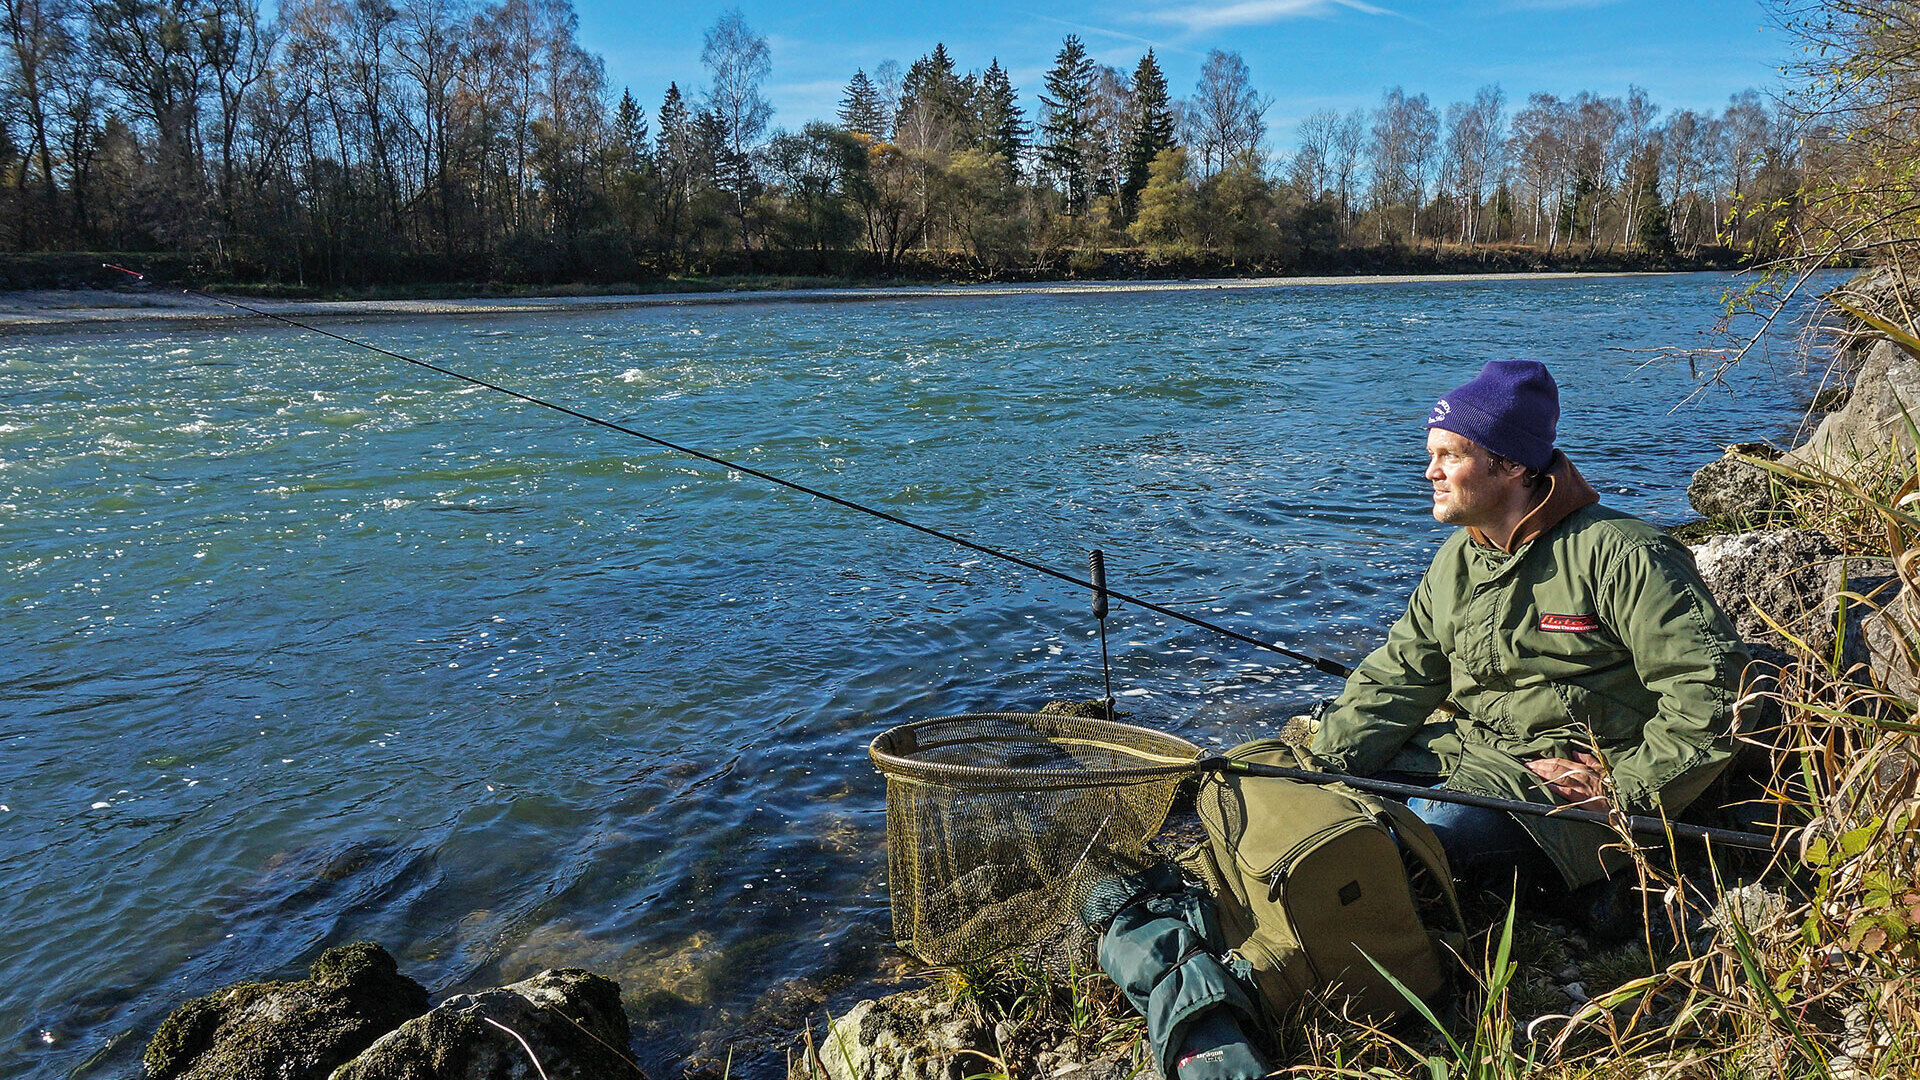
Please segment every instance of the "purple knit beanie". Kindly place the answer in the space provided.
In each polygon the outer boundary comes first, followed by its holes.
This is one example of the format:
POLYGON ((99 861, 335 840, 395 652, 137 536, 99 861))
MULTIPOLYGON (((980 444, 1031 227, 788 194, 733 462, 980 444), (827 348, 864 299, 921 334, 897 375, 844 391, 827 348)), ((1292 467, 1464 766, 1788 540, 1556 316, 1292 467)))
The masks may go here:
POLYGON ((1489 361, 1477 376, 1440 399, 1428 417, 1427 428, 1438 427, 1463 436, 1502 457, 1537 471, 1545 471, 1553 457, 1559 410, 1557 387, 1544 365, 1534 360, 1489 361))

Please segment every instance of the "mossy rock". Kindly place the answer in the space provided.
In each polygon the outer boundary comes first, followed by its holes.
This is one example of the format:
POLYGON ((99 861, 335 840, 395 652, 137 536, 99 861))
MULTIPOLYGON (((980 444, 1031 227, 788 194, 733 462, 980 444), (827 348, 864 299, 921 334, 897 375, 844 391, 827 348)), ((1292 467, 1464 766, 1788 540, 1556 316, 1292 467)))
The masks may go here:
POLYGON ((1114 710, 1110 711, 1107 702, 1101 698, 1082 701, 1073 701, 1059 700, 1049 701, 1040 708, 1039 713, 1043 715, 1055 715, 1079 718, 1113 720, 1124 714, 1114 710))
POLYGON ((163 1022, 142 1057, 150 1080, 322 1080, 381 1036, 427 1010, 427 991, 418 983, 400 974, 393 958, 378 944, 363 941, 325 951, 310 967, 307 981, 242 983, 181 1005, 163 1022))
POLYGON ((546 971, 508 987, 454 996, 424 1015, 408 1020, 334 1073, 332 1080, 586 1080, 645 1080, 644 1074, 628 1055, 630 1031, 616 982, 584 970, 567 968, 546 971))

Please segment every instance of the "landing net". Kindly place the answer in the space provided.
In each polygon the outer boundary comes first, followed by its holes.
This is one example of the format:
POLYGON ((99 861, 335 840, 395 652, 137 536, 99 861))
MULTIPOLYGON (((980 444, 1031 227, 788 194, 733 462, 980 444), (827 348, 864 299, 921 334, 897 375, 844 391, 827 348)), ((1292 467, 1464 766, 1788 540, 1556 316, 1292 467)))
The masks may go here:
POLYGON ((1102 877, 1139 870, 1147 842, 1161 829, 1181 779, 1192 774, 1202 749, 1176 736, 1110 720, 1029 713, 981 713, 916 721, 884 732, 870 744, 871 759, 886 778, 891 908, 896 940, 903 949, 933 964, 966 964, 1041 941, 1077 917, 1087 888, 1102 877))

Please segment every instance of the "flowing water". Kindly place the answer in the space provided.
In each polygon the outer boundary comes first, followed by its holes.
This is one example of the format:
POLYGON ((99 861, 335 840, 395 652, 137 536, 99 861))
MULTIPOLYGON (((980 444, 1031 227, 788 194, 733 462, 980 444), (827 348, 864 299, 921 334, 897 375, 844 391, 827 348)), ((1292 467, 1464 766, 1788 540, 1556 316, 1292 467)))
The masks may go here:
MULTIPOLYGON (((658 1077, 739 1046, 734 1077, 779 1075, 778 1041, 825 1005, 839 1010, 898 965, 888 926, 882 783, 864 756, 876 732, 917 717, 1099 695, 1096 629, 1082 591, 746 477, 291 329, 140 327, 0 340, 0 1076, 132 1076, 141 1046, 173 1005, 241 978, 294 977, 326 945, 376 938, 437 996, 563 965, 589 966, 622 981, 644 1064, 658 1077)), ((566 315, 373 319, 332 327, 1074 571, 1103 547, 1113 587, 1348 663, 1377 642, 1445 531, 1427 517, 1422 421, 1431 402, 1491 358, 1542 358, 1563 387, 1561 443, 1610 503, 1667 525, 1687 518, 1686 477, 1731 440, 1791 437, 1807 392, 1802 379, 1753 363, 1692 404, 1684 366, 1642 366, 1652 348, 1703 341, 1725 279, 1692 276, 647 307, 566 315)), ((1133 718, 1218 746, 1267 733, 1334 684, 1276 657, 1120 606, 1109 621, 1116 691, 1133 718)))

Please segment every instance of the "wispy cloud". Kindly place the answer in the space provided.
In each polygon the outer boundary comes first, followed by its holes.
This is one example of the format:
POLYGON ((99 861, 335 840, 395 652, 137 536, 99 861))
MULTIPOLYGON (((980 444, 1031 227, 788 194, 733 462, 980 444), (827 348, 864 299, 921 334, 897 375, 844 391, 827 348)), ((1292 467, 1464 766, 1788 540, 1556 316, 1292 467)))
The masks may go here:
POLYGON ((1163 53, 1170 51, 1182 52, 1197 56, 1199 53, 1193 50, 1129 33, 1093 25, 1071 21, 1036 12, 1022 11, 1016 13, 1038 20, 1052 23, 1090 34, 1104 36, 1149 46, 1163 53))
POLYGON ((1196 33, 1228 27, 1271 24, 1291 19, 1323 15, 1338 7, 1373 15, 1396 15, 1393 11, 1359 0, 1236 0, 1226 4, 1192 4, 1164 9, 1153 16, 1158 19, 1183 25, 1187 31, 1196 33))
POLYGON ((1615 5, 1619 0, 1509 0, 1504 4, 1505 10, 1540 11, 1554 11, 1576 9, 1590 9, 1615 5))

